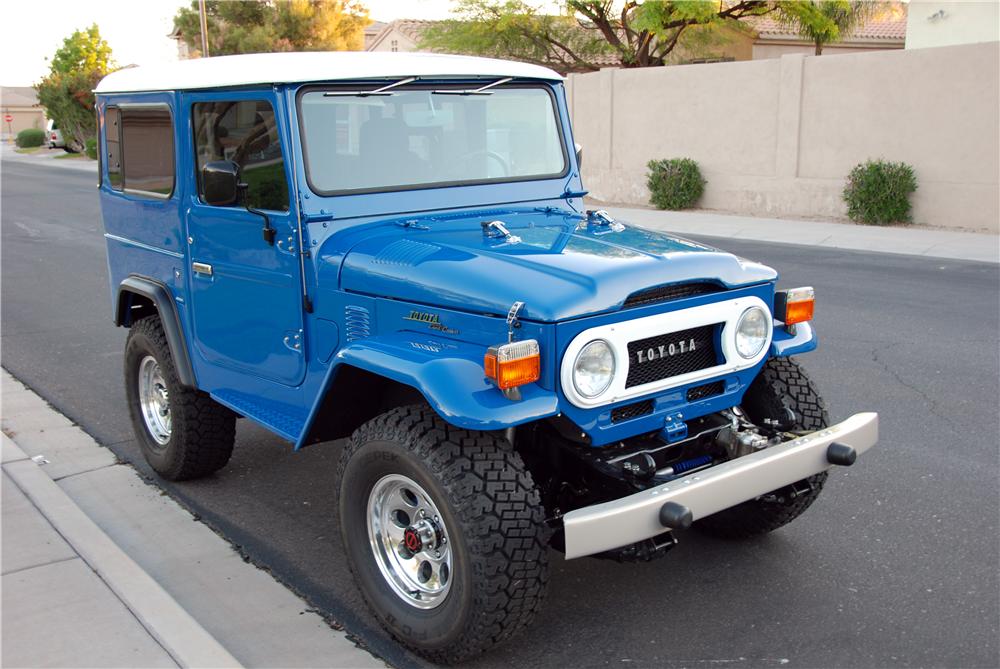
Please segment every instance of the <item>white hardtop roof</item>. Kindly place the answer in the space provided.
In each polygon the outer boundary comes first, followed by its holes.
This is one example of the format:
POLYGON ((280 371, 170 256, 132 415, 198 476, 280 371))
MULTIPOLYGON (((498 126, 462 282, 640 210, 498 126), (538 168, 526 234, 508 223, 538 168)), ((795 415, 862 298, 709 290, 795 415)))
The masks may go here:
POLYGON ((169 64, 128 68, 109 74, 101 80, 95 90, 97 94, 220 88, 252 85, 370 79, 397 78, 413 76, 431 78, 509 77, 551 80, 562 80, 561 76, 548 68, 520 62, 464 56, 423 53, 371 52, 289 52, 224 56, 180 61, 169 64))

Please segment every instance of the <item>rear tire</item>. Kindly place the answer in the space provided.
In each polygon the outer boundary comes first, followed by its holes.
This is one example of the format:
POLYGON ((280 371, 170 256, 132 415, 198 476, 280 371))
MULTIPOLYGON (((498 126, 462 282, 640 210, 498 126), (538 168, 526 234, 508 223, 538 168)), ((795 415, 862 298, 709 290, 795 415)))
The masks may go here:
MULTIPOLYGON (((802 367, 791 358, 775 358, 768 361, 748 389, 741 406, 751 421, 760 425, 765 418, 782 419, 786 409, 792 410, 798 419, 794 429, 812 431, 821 429, 830 423, 825 404, 802 367)), ((744 539, 770 532, 783 526, 800 516, 818 497, 827 478, 827 472, 806 479, 812 488, 809 492, 793 497, 770 499, 766 496, 740 504, 697 521, 693 526, 710 535, 730 539, 744 539)))
POLYGON ((350 568, 372 611, 395 638, 421 655, 439 663, 454 663, 473 657, 525 628, 542 604, 548 578, 547 547, 548 536, 540 496, 521 459, 505 439, 490 433, 466 431, 449 425, 425 404, 389 411, 359 428, 345 448, 337 478, 341 530, 350 568))
POLYGON ((231 456, 235 439, 235 414, 199 390, 181 386, 159 316, 150 316, 133 323, 126 343, 124 371, 126 396, 134 430, 145 459, 156 472, 166 479, 176 481, 203 477, 223 467, 231 456))

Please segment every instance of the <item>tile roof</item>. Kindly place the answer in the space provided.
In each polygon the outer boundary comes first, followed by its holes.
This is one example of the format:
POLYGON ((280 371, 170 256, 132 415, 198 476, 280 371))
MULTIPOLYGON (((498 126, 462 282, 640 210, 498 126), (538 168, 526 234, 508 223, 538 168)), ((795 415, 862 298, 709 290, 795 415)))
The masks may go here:
POLYGON ((33 87, 14 87, 2 86, 0 92, 0 101, 4 107, 29 107, 38 106, 39 104, 36 92, 33 87))
MULTIPOLYGON (((891 7, 881 15, 857 28, 849 34, 843 36, 843 41, 856 40, 872 40, 901 41, 906 38, 907 10, 905 5, 898 3, 894 3, 891 7)), ((766 15, 759 17, 750 17, 742 20, 753 27, 760 37, 774 37, 801 38, 793 28, 783 24, 770 16, 766 15)))

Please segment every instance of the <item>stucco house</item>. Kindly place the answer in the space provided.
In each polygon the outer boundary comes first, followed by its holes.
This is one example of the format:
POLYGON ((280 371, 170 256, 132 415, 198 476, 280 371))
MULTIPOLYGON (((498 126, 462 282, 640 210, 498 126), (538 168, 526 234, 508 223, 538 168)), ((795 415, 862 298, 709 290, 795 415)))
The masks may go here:
POLYGON ((0 90, 0 113, 4 117, 9 114, 14 118, 8 123, 0 117, 2 124, 2 137, 5 141, 15 136, 22 130, 34 128, 45 129, 47 122, 43 108, 39 104, 36 92, 33 87, 12 87, 2 86, 0 90))
POLYGON ((1000 2, 976 0, 911 0, 909 4, 909 17, 906 34, 906 49, 912 49, 1000 41, 1000 2))

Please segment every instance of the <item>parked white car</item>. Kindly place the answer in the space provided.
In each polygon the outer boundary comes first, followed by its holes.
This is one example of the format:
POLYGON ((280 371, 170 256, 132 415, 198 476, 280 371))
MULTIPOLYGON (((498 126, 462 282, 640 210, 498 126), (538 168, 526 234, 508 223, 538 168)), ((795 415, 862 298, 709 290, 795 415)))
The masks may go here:
POLYGON ((49 120, 46 129, 46 140, 50 148, 61 148, 70 153, 75 153, 65 142, 61 132, 54 120, 49 120))

